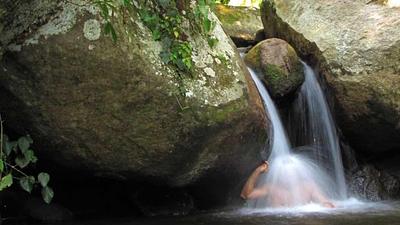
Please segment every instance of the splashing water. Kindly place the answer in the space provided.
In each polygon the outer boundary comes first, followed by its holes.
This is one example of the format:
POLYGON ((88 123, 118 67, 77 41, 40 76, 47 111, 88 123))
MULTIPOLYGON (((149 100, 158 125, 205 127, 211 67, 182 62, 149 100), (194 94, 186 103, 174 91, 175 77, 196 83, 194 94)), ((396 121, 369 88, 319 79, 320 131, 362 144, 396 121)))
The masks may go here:
POLYGON ((262 175, 259 180, 258 186, 263 187, 268 187, 269 193, 266 198, 261 198, 251 201, 250 205, 254 207, 296 207, 302 205, 308 204, 312 201, 317 202, 324 198, 331 199, 346 196, 343 169, 335 128, 333 125, 333 121, 321 89, 311 68, 304 64, 306 77, 306 80, 302 87, 301 95, 304 96, 310 95, 310 98, 303 98, 299 97, 303 102, 310 103, 306 106, 311 108, 310 112, 318 108, 322 113, 303 114, 312 117, 321 117, 317 121, 329 121, 326 123, 318 122, 324 128, 307 130, 304 132, 325 132, 328 134, 320 138, 327 138, 334 141, 328 141, 329 148, 322 142, 312 142, 307 144, 315 144, 320 146, 321 151, 314 154, 318 155, 327 153, 335 168, 334 179, 328 175, 321 165, 321 161, 315 161, 305 155, 291 152, 291 147, 277 109, 263 84, 253 70, 249 68, 250 73, 262 98, 272 125, 272 136, 271 153, 268 159, 270 166, 268 172, 262 175), (342 193, 342 185, 344 185, 344 192, 342 193), (341 179, 343 176, 343 183, 341 179))

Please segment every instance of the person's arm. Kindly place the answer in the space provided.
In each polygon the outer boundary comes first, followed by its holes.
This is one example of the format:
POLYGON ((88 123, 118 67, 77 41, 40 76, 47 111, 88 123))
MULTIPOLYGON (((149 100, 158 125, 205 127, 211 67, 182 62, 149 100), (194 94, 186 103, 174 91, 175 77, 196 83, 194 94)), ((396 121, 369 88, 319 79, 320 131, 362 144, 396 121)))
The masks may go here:
POLYGON ((312 195, 312 199, 316 202, 320 203, 323 206, 329 208, 335 208, 335 206, 326 196, 322 194, 318 187, 314 184, 311 184, 312 195))
POLYGON ((267 171, 269 166, 267 161, 263 163, 263 164, 256 168, 248 179, 243 188, 240 196, 244 199, 252 199, 264 196, 266 195, 268 191, 268 187, 259 188, 255 188, 256 183, 258 178, 260 174, 267 171))

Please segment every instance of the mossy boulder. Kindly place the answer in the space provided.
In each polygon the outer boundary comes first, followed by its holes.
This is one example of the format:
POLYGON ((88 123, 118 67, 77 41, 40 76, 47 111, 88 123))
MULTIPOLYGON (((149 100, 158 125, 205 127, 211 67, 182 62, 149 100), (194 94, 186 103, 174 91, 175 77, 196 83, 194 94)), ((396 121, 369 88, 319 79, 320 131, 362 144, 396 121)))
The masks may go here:
POLYGON ((215 12, 224 30, 231 38, 238 47, 244 47, 254 45, 258 42, 264 39, 263 27, 260 15, 260 10, 253 8, 249 7, 229 6, 220 4, 215 7, 215 12))
POLYGON ((264 0, 261 11, 266 35, 270 37, 276 37, 288 41, 302 57, 306 57, 318 68, 326 81, 335 102, 335 111, 338 123, 346 138, 359 155, 369 158, 373 158, 386 152, 397 152, 400 147, 400 31, 400 8, 391 8, 387 6, 361 0, 349 1, 334 0, 327 2, 312 0, 303 1, 287 0, 264 0))
MULTIPOLYGON (((193 69, 192 73, 179 71, 175 66, 164 63, 159 55, 162 49, 160 42, 154 41, 150 31, 139 18, 138 11, 141 5, 135 3, 130 14, 115 12, 114 26, 119 38, 115 43, 103 33, 103 20, 99 14, 99 10, 83 1, 60 2, 53 15, 42 20, 39 25, 23 19, 25 15, 16 13, 13 18, 15 23, 22 22, 26 28, 14 35, 7 44, 8 52, 2 57, 0 75, 0 110, 8 128, 22 134, 29 133, 35 141, 42 162, 52 162, 70 169, 87 172, 92 175, 122 179, 140 179, 170 186, 184 186, 216 174, 226 188, 232 184, 224 181, 236 182, 256 164, 267 134, 262 104, 255 87, 231 40, 226 36, 214 14, 209 15, 217 24, 212 34, 220 42, 213 48, 209 47, 205 36, 189 30, 188 39, 193 48, 193 69), (220 58, 226 59, 223 63, 220 58)), ((185 19, 183 26, 189 26, 191 21, 185 19)))
POLYGON ((244 58, 247 65, 258 72, 262 79, 265 83, 267 88, 272 96, 277 99, 281 99, 288 96, 296 91, 299 86, 303 83, 304 79, 303 67, 300 60, 295 51, 286 41, 275 38, 270 38, 259 43, 250 50, 244 58))

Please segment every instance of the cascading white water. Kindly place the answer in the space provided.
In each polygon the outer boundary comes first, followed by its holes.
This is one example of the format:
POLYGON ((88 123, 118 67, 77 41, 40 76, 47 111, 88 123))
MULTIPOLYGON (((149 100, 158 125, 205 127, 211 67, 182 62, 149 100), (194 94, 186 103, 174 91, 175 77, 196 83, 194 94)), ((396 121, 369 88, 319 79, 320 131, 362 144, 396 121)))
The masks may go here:
POLYGON ((291 146, 290 145, 285 131, 278 112, 275 105, 273 101, 269 95, 267 90, 264 86, 261 81, 256 74, 252 69, 248 68, 253 80, 254 81, 259 92, 263 100, 265 107, 268 112, 268 115, 272 124, 272 135, 273 133, 271 148, 271 153, 270 158, 274 158, 275 156, 289 154, 291 146))
POLYGON ((304 67, 305 81, 302 86, 299 95, 295 101, 294 106, 293 114, 290 118, 291 123, 290 125, 292 137, 296 137, 294 142, 298 145, 309 145, 313 146, 304 149, 311 149, 312 157, 309 156, 310 151, 306 151, 292 152, 290 143, 287 137, 286 132, 274 103, 263 84, 255 72, 250 68, 248 68, 252 78, 262 98, 272 125, 272 135, 271 152, 268 159, 270 166, 268 173, 262 175, 257 185, 260 186, 268 186, 271 190, 275 190, 273 195, 251 201, 251 205, 258 208, 272 206, 290 207, 303 205, 319 199, 312 199, 313 194, 307 196, 307 192, 312 192, 316 195, 323 196, 327 199, 334 199, 338 200, 346 198, 347 192, 339 143, 334 122, 322 90, 315 75, 313 70, 306 64, 302 62, 304 67), (285 205, 282 205, 282 198, 277 206, 274 195, 284 196, 285 205))
POLYGON ((346 187, 340 147, 335 125, 322 89, 312 68, 303 62, 305 79, 298 96, 293 105, 293 109, 289 119, 290 132, 294 132, 294 142, 298 145, 310 145, 314 146, 312 153, 319 165, 323 165, 324 169, 329 173, 334 180, 334 184, 336 193, 336 198, 341 199, 345 199, 347 196, 347 191, 346 187))
POLYGON ((264 102, 267 113, 270 119, 273 130, 272 135, 271 153, 268 159, 270 166, 269 171, 260 178, 259 186, 268 186, 274 193, 265 198, 256 199, 250 203, 255 207, 279 206, 290 207, 309 203, 309 199, 307 198, 305 193, 311 188, 323 196, 332 197, 332 183, 328 176, 311 160, 301 155, 291 153, 291 147, 288 140, 278 112, 268 92, 254 71, 249 68, 250 73, 264 102), (285 200, 277 204, 276 195, 284 196, 285 200))

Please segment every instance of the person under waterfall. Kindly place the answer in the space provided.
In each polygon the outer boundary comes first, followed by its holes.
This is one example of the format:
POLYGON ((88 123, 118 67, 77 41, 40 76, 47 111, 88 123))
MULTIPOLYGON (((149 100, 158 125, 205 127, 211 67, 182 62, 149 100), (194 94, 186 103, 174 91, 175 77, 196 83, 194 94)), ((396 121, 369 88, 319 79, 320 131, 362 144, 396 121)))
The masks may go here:
POLYGON ((273 207, 289 207, 301 204, 316 203, 328 208, 334 208, 335 206, 319 189, 315 183, 311 181, 303 180, 297 183, 294 187, 290 187, 288 179, 290 179, 290 175, 278 178, 283 182, 268 183, 256 187, 258 181, 261 174, 269 172, 269 163, 265 161, 253 171, 244 186, 241 192, 241 197, 246 200, 259 200, 264 198, 267 202, 267 205, 273 207))

